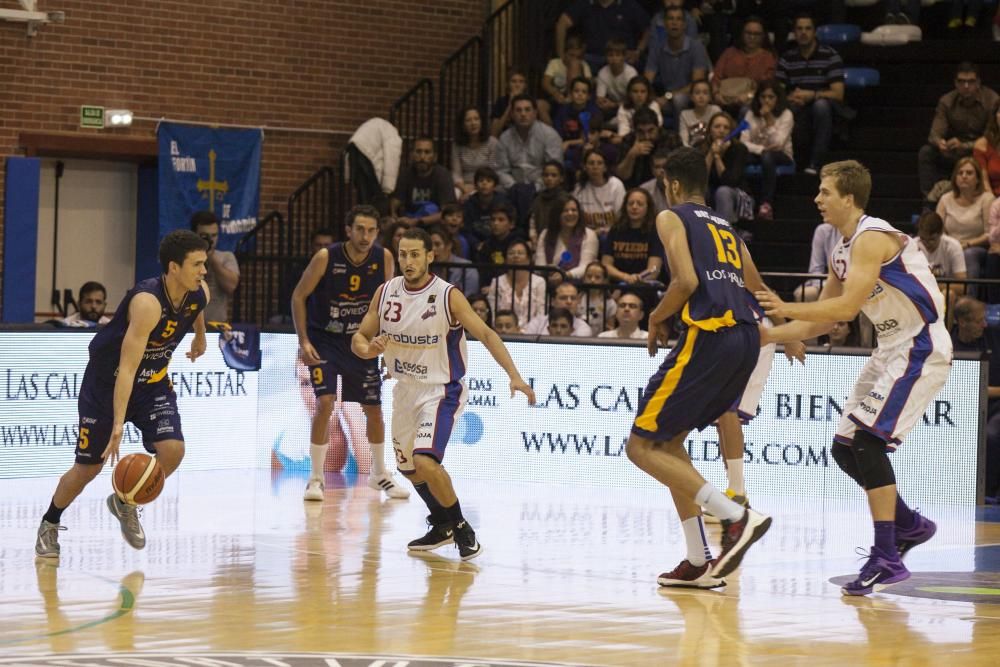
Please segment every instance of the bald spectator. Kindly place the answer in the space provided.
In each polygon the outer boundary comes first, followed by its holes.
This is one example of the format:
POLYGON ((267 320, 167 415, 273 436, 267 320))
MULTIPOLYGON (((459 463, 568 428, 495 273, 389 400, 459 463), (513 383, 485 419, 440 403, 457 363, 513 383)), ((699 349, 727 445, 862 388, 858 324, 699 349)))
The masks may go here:
MULTIPOLYGON (((575 337, 589 337, 593 335, 591 327, 582 319, 573 315, 579 309, 580 295, 576 285, 564 281, 556 287, 550 306, 554 308, 566 309, 571 315, 571 335, 575 337)), ((543 335, 548 331, 550 315, 540 315, 530 320, 523 328, 524 333, 528 334, 543 335)))
POLYGON ((599 338, 640 339, 646 340, 647 332, 638 327, 644 316, 643 300, 635 293, 626 291, 621 294, 617 301, 616 318, 618 326, 614 329, 597 334, 599 338))
POLYGON ((100 282, 88 281, 81 286, 78 295, 77 304, 78 312, 59 321, 63 325, 73 327, 97 327, 108 323, 111 318, 105 315, 107 300, 106 289, 100 282))

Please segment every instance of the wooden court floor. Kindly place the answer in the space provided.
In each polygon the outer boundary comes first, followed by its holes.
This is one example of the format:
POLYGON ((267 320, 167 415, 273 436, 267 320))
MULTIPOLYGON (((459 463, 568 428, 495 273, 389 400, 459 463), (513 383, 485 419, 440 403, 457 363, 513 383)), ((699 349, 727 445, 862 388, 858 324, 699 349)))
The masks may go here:
POLYGON ((927 507, 922 510, 940 524, 939 535, 907 556, 913 579, 872 597, 845 599, 830 580, 857 573, 856 547, 869 547, 871 529, 861 502, 752 497, 754 505, 776 517, 772 529, 721 591, 658 590, 655 577, 681 560, 684 541, 666 493, 456 480, 464 508, 486 548, 479 560, 461 564, 453 547, 442 548, 440 557, 409 557, 404 544, 424 531, 424 511, 419 501, 388 501, 352 479, 331 478, 324 504, 302 502, 303 477, 260 471, 181 472, 143 514, 148 546, 139 553, 126 546, 102 501, 111 484, 101 476, 64 516, 59 565, 36 562, 32 548, 37 526, 56 479, 0 480, 0 665, 61 665, 65 667, 207 665, 419 667, 423 665, 875 665, 1000 665, 1000 524, 977 519, 977 511, 927 507))

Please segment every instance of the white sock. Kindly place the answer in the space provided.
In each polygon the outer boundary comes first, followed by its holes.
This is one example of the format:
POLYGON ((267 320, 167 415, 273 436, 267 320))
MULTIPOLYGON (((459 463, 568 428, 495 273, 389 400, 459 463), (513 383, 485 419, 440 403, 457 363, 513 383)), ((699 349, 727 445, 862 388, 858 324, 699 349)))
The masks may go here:
POLYGON ((726 459, 726 465, 728 484, 728 489, 737 495, 745 495, 744 476, 744 460, 742 457, 738 459, 726 459))
POLYGON ((693 566, 700 566, 712 558, 711 550, 708 544, 703 522, 701 515, 683 521, 682 525, 687 547, 687 559, 693 566))
POLYGON ((328 444, 320 444, 310 443, 311 470, 310 479, 324 480, 324 466, 325 460, 329 446, 328 444))
POLYGON ((384 461, 385 446, 385 442, 373 443, 370 444, 371 454, 371 464, 370 475, 377 476, 385 474, 385 459, 384 461))
POLYGON ((744 511, 744 508, 731 500, 723 493, 714 488, 710 483, 706 483, 697 493, 694 499, 697 504, 706 509, 712 514, 722 520, 734 521, 740 519, 744 511))

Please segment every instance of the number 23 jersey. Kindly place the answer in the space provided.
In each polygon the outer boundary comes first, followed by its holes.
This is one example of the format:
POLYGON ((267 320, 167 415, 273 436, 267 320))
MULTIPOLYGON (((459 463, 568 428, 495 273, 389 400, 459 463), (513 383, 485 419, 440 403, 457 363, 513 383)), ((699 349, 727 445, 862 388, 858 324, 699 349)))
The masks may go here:
POLYGON ((466 372, 467 348, 464 328, 453 319, 449 304, 449 295, 455 286, 433 275, 421 289, 408 290, 403 276, 397 276, 385 284, 379 302, 380 334, 388 335, 389 341, 383 356, 390 376, 401 382, 432 384, 444 384, 461 379, 466 372))

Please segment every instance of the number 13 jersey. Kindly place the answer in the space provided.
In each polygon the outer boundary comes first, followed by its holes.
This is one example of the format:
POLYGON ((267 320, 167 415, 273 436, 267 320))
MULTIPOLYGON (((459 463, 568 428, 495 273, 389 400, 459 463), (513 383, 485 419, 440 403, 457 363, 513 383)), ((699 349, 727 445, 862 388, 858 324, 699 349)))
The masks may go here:
POLYGON ((435 276, 430 276, 428 282, 418 290, 407 289, 403 276, 397 276, 385 284, 379 303, 380 332, 390 338, 384 356, 385 363, 391 376, 401 382, 429 384, 444 384, 461 379, 466 372, 467 348, 464 328, 453 319, 449 304, 449 295, 454 286, 435 276))

